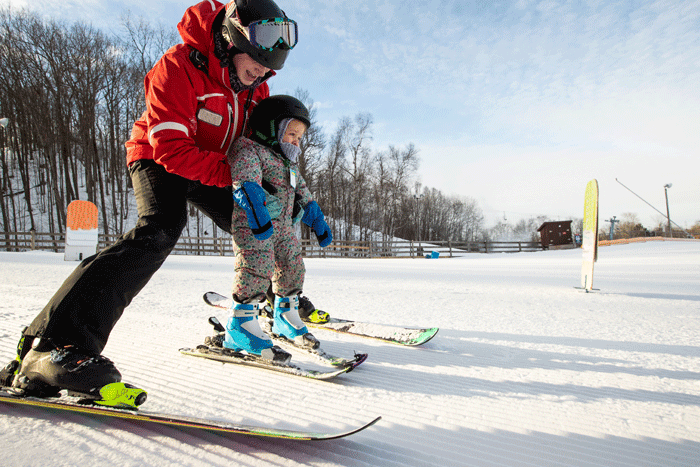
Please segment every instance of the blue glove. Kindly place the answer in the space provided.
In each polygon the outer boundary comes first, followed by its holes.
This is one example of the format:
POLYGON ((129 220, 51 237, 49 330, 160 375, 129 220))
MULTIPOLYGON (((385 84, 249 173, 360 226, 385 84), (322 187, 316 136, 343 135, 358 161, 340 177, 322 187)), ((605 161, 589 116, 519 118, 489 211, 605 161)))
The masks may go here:
POLYGON ((318 242, 321 247, 326 247, 332 242, 332 234, 328 225, 324 219, 324 215, 319 206, 315 201, 311 201, 304 209, 304 213, 302 218, 302 222, 311 227, 316 235, 318 242))
POLYGON ((265 193, 260 185, 246 180, 241 187, 233 192, 233 198, 239 206, 245 210, 249 225, 255 238, 262 241, 267 239, 273 234, 273 228, 270 216, 265 204, 265 193))

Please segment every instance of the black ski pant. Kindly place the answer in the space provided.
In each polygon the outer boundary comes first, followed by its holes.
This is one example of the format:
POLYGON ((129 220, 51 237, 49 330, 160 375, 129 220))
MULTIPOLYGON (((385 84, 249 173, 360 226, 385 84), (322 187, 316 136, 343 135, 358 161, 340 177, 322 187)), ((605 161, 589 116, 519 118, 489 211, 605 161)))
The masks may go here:
POLYGON ((139 217, 135 227, 120 237, 114 244, 80 263, 26 330, 23 354, 27 352, 34 338, 50 339, 54 345, 74 345, 87 353, 100 354, 105 346, 113 328, 122 315, 124 310, 160 267, 174 247, 187 221, 187 202, 191 203, 214 221, 218 227, 230 234, 233 203, 231 189, 208 186, 167 172, 163 167, 150 160, 142 160, 132 164, 129 169, 133 184, 139 217))

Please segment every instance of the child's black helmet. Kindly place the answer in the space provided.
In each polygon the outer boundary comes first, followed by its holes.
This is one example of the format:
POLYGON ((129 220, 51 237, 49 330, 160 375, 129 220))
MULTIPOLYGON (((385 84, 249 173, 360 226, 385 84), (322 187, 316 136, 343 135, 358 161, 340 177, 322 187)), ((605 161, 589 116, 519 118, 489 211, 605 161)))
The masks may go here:
POLYGON ((249 127, 252 132, 252 139, 261 143, 269 147, 274 148, 279 144, 278 128, 281 121, 288 118, 296 119, 302 121, 308 128, 310 125, 310 118, 308 109, 302 102, 292 96, 284 95, 275 95, 262 100, 253 110, 248 123, 249 127))
POLYGON ((288 18, 273 0, 232 0, 226 6, 221 31, 222 35, 229 45, 247 54, 264 67, 276 70, 282 69, 289 51, 296 45, 298 38, 297 23, 288 18))

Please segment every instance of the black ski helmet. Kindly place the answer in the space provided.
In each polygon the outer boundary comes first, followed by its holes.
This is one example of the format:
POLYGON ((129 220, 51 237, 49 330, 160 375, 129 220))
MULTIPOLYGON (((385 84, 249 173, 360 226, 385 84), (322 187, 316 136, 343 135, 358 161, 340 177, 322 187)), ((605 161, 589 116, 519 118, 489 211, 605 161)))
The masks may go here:
POLYGON ((252 139, 271 148, 275 149, 279 148, 279 139, 278 130, 280 122, 285 119, 290 118, 302 121, 308 129, 310 122, 309 110, 300 100, 288 95, 275 95, 262 100, 253 110, 248 123, 249 127, 252 132, 252 139))
POLYGON ((285 13, 271 0, 232 0, 226 6, 221 32, 225 40, 231 45, 242 52, 247 54, 257 62, 267 68, 278 70, 282 69, 290 48, 283 45, 275 47, 270 50, 264 50, 252 45, 248 37, 240 30, 238 26, 246 28, 253 22, 267 19, 280 18, 287 18, 285 13))

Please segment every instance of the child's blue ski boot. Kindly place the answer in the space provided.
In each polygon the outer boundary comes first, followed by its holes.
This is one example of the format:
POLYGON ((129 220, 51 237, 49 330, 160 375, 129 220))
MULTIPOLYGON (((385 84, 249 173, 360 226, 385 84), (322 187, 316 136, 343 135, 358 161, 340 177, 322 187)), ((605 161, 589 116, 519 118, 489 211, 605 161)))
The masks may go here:
POLYGON ((274 346, 269 336, 262 331, 258 322, 259 308, 260 304, 256 303, 239 303, 234 300, 230 318, 227 323, 223 347, 236 351, 244 351, 249 354, 262 357, 266 360, 284 364, 288 363, 292 356, 277 346, 274 346))
POLYGON ((305 348, 316 349, 320 346, 320 342, 310 333, 299 316, 299 296, 295 294, 289 296, 281 297, 276 295, 273 313, 273 320, 272 333, 278 336, 281 336, 291 341, 297 346, 305 348))

